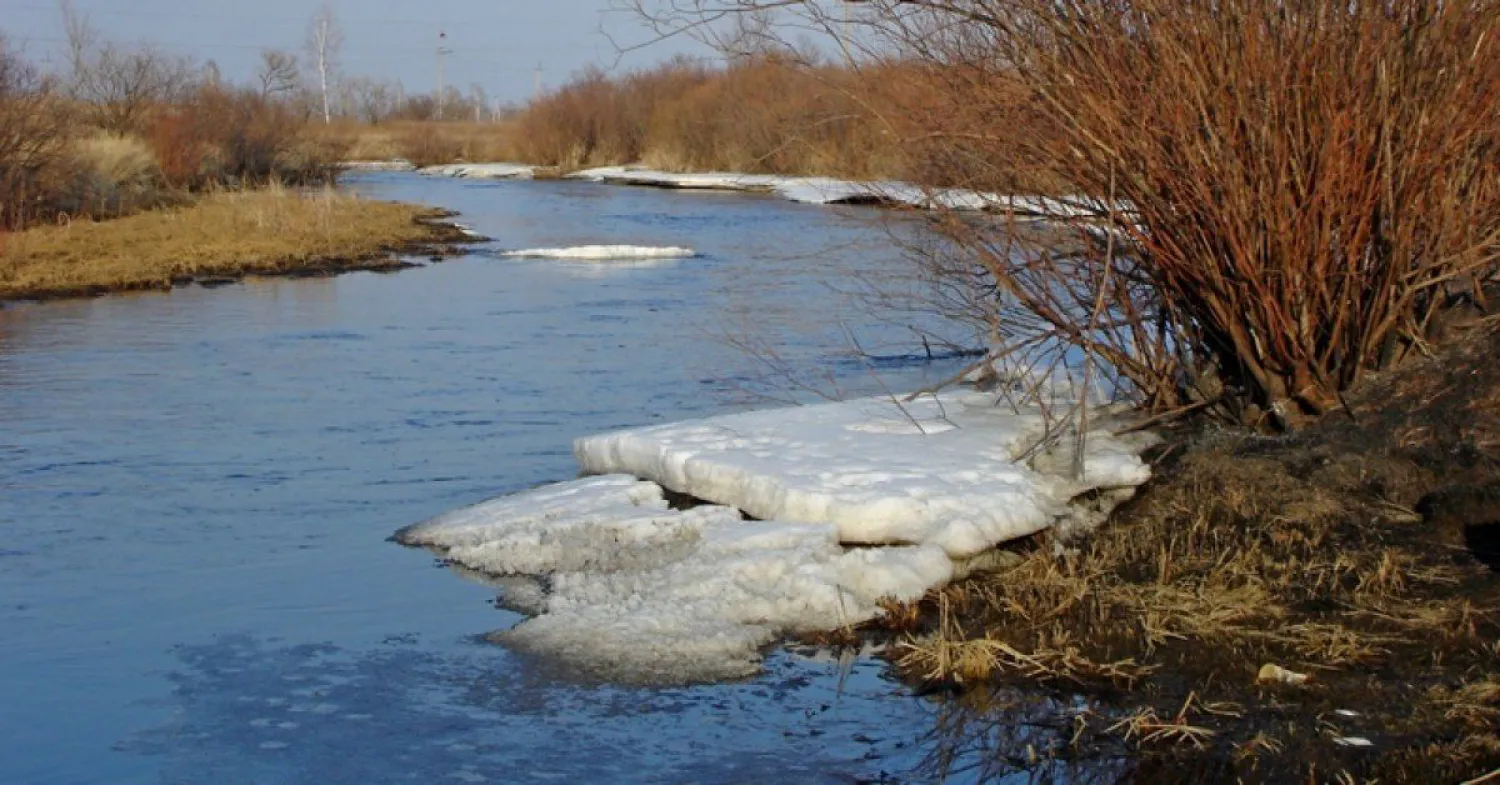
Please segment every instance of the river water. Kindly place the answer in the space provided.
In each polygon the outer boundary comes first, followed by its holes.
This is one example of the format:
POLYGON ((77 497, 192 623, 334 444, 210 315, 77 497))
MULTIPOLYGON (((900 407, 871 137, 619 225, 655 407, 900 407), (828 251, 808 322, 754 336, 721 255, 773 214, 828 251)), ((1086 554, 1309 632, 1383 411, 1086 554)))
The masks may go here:
POLYGON ((902 268, 873 212, 801 206, 764 197, 654 191, 565 182, 472 182, 383 173, 356 178, 353 186, 373 195, 451 207, 494 242, 463 258, 397 273, 287 280, 9 307, 0 320, 0 783, 708 782, 914 780, 937 708, 906 693, 871 659, 840 663, 778 650, 762 676, 742 683, 649 689, 593 684, 481 640, 518 619, 488 604, 494 591, 435 566, 431 556, 385 542, 394 529, 462 504, 576 474, 570 440, 600 430, 724 411, 773 395, 804 399, 810 392, 776 375, 785 371, 823 390, 908 389, 954 372, 954 362, 919 362, 909 320, 880 321, 845 292, 902 268), (590 243, 691 245, 701 257, 645 266, 499 259, 497 250, 590 243), (867 363, 847 356, 854 344, 879 358, 867 363))

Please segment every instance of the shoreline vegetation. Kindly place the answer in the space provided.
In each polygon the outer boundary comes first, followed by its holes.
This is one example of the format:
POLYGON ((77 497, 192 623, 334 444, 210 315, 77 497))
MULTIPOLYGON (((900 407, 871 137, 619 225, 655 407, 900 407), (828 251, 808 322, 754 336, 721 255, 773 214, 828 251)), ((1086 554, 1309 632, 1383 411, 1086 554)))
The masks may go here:
POLYGON ((104 222, 77 221, 0 235, 0 301, 39 300, 144 290, 165 290, 188 284, 217 285, 252 276, 303 276, 400 269, 414 265, 397 257, 444 257, 459 254, 458 245, 475 239, 445 220, 450 214, 434 209, 365 199, 327 189, 308 193, 274 187, 242 192, 224 192, 205 195, 184 206, 155 210, 104 222))
POLYGON ((889 605, 885 618, 827 641, 842 645, 878 641, 898 674, 918 691, 949 694, 957 707, 938 746, 956 762, 982 750, 1010 750, 977 763, 983 780, 1039 770, 1041 759, 1111 782, 1123 762, 1131 781, 1467 782, 1500 767, 1500 474, 1487 449, 1500 441, 1499 331, 1488 325, 1457 338, 1443 351, 1366 382, 1348 395, 1348 410, 1291 435, 1274 436, 1189 422, 1161 430, 1165 442, 1148 455, 1155 476, 1108 524, 1077 540, 1059 544, 1046 534, 1006 546, 1017 564, 935 590, 918 603, 889 605))

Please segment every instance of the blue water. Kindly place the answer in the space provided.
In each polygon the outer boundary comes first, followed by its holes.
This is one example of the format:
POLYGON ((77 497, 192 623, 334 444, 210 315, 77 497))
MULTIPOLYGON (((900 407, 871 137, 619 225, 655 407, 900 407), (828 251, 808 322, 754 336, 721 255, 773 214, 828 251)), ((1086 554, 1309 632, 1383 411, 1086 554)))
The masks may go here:
POLYGON ((821 393, 912 387, 954 372, 955 362, 928 364, 918 355, 910 318, 881 319, 847 293, 875 280, 898 281, 903 266, 873 212, 841 212, 750 196, 673 193, 574 183, 484 183, 373 174, 354 183, 367 194, 450 207, 494 241, 467 257, 393 274, 362 274, 7 307, 0 321, 0 783, 753 782, 911 780, 936 709, 888 680, 878 662, 826 663, 773 652, 763 676, 743 683, 652 690, 584 683, 479 639, 517 619, 488 605, 493 591, 435 566, 431 556, 384 542, 393 529, 465 503, 576 474, 569 443, 580 434, 821 393), (497 250, 586 243, 690 245, 701 257, 646 266, 500 260, 497 250), (849 359, 853 344, 882 357, 872 364, 849 359))

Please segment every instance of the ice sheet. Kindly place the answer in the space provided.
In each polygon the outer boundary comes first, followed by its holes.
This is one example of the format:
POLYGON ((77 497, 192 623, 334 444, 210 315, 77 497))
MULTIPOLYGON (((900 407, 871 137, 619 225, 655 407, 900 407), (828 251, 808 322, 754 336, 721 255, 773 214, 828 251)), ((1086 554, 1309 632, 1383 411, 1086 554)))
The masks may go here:
POLYGON ((683 511, 668 509, 660 486, 617 475, 583 479, 528 491, 461 509, 396 533, 400 543, 432 547, 463 566, 490 575, 533 575, 538 579, 504 578, 502 603, 534 617, 493 638, 585 672, 616 680, 646 682, 688 682, 746 676, 759 668, 760 648, 791 631, 831 629, 875 618, 881 598, 913 599, 954 577, 954 563, 937 547, 844 548, 831 525, 747 521, 734 509, 709 505, 683 511))
POLYGON ((402 159, 393 159, 391 160, 369 160, 340 162, 337 167, 351 171, 411 171, 417 168, 413 163, 402 159))
POLYGON ((474 164, 455 164, 426 167, 420 170, 423 175, 478 179, 530 179, 534 177, 536 167, 524 164, 506 163, 479 163, 474 164))
POLYGON ((619 245, 586 245, 562 248, 540 248, 516 250, 504 252, 500 255, 509 258, 541 258, 565 260, 592 261, 656 259, 689 258, 698 255, 694 249, 683 247, 670 247, 619 245))
MULTIPOLYGON (((1082 511, 1070 505, 1074 499, 1097 489, 1130 489, 1149 479, 1149 469, 1138 456, 1146 442, 1113 436, 1101 427, 1087 434, 1082 477, 1072 477, 1071 435, 1047 446, 1048 418, 1036 407, 1013 409, 993 393, 954 391, 906 402, 876 398, 744 413, 592 436, 575 441, 575 456, 587 473, 628 473, 710 502, 732 506, 760 519, 833 524, 843 543, 881 544, 904 543, 936 545, 958 559, 1063 522, 1073 527, 1102 517, 1100 509, 1082 511)), ((1104 494, 1114 501, 1125 494, 1104 494)))
POLYGON ((724 172, 674 173, 638 167, 614 166, 577 171, 568 177, 613 184, 685 189, 767 192, 795 202, 810 204, 879 204, 914 207, 922 209, 984 210, 1013 214, 1024 217, 1073 218, 1097 215, 1099 207, 1093 202, 1083 198, 1054 199, 1042 197, 1006 195, 961 189, 925 189, 914 184, 896 181, 855 181, 823 177, 795 177, 724 172))

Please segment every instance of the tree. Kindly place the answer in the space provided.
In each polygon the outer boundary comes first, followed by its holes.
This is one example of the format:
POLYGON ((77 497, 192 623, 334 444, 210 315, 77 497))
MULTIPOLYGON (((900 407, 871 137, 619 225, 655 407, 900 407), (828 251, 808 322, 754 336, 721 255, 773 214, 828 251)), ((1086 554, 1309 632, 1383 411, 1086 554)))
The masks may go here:
POLYGON ((74 99, 80 102, 96 126, 109 133, 122 134, 137 131, 149 109, 155 105, 172 100, 193 83, 196 70, 188 59, 171 56, 154 47, 124 48, 112 43, 100 43, 97 33, 86 18, 76 12, 71 3, 64 0, 62 10, 70 68, 69 91, 74 99))
POLYGON ((47 206, 36 202, 38 181, 45 181, 49 171, 65 156, 71 140, 71 128, 65 102, 53 95, 52 85, 29 64, 8 48, 4 38, 0 36, 0 229, 24 227, 28 220, 47 206))
POLYGON ((283 95, 296 91, 300 85, 301 79, 298 59, 295 55, 283 50, 269 49, 261 51, 262 62, 257 74, 261 95, 266 98, 283 95))
POLYGON ((332 113, 330 103, 330 82, 337 66, 336 62, 344 40, 342 31, 332 7, 325 4, 319 8, 310 21, 307 43, 308 50, 318 71, 325 124, 331 123, 332 113))

